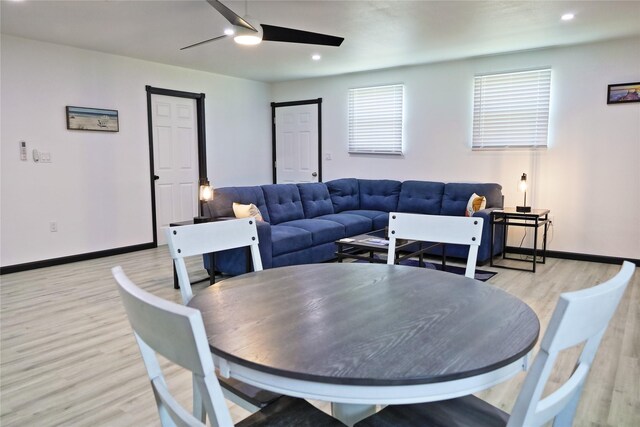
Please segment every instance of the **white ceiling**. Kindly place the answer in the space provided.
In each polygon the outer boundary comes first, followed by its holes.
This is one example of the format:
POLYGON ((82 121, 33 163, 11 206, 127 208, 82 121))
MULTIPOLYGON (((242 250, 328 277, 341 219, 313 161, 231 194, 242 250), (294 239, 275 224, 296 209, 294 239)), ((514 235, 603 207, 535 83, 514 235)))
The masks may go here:
MULTIPOLYGON (((248 2, 249 15, 262 23, 342 36, 345 40, 340 48, 275 42, 267 42, 251 47, 237 45, 230 38, 182 51, 180 47, 223 34, 229 23, 204 0, 138 1, 120 0, 48 1, 23 1, 1 0, 1 33, 212 72, 267 82, 273 82, 456 59, 553 46, 567 45, 640 35, 640 1, 300 1, 277 1, 253 0, 248 2), (562 22, 559 17, 568 11, 575 14, 574 21, 562 22), (312 53, 322 54, 322 60, 316 62, 309 59, 312 53)), ((244 15, 245 1, 222 1, 239 15, 244 15)))

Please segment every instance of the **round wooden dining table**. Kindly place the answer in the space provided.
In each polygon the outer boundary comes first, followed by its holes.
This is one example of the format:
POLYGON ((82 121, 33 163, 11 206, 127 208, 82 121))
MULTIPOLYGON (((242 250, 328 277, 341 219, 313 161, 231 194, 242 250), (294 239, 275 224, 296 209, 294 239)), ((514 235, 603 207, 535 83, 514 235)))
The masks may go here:
POLYGON ((328 263, 291 266, 250 273, 225 280, 197 294, 188 305, 201 311, 214 360, 222 375, 233 377, 253 385, 287 395, 332 402, 333 415, 350 425, 374 412, 377 404, 400 404, 444 400, 477 392, 506 380, 526 368, 527 357, 538 339, 540 322, 532 309, 519 299, 493 286, 455 274, 408 266, 350 263, 328 263))

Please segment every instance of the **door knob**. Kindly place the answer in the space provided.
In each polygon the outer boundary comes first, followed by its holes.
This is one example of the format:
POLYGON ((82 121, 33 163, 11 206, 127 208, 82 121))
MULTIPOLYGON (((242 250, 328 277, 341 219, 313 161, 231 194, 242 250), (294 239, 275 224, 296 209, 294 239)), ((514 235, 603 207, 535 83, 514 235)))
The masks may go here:
POLYGON ((154 174, 154 180, 158 180, 160 177, 159 176, 154 174))
POLYGON ((312 177, 317 177, 318 173, 317 175, 317 172, 313 172, 312 175, 312 177))

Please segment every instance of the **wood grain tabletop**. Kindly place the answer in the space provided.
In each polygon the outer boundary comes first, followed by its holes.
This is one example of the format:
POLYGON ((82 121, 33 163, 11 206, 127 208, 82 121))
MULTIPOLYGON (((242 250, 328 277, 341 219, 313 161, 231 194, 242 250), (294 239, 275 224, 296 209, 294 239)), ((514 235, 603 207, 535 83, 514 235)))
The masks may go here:
POLYGON ((434 383, 470 377, 495 370, 522 357, 532 349, 539 335, 539 321, 532 309, 517 298, 490 285, 458 275, 417 267, 351 263, 301 265, 265 270, 225 280, 198 293, 188 305, 201 310, 212 352, 229 361, 258 370, 285 377, 326 383, 360 385, 405 385, 434 383))

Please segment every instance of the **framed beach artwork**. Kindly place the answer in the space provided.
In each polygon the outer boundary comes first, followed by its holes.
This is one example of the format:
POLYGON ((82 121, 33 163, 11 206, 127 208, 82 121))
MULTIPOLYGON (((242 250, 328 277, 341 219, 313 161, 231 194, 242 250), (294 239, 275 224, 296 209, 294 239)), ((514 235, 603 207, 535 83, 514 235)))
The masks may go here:
POLYGON ((636 83, 613 84, 608 86, 607 100, 607 104, 614 104, 636 102, 640 102, 640 82, 634 82, 636 83))
POLYGON ((109 132, 119 132, 118 111, 116 110, 102 109, 70 106, 66 106, 67 129, 72 130, 102 131, 109 132))

